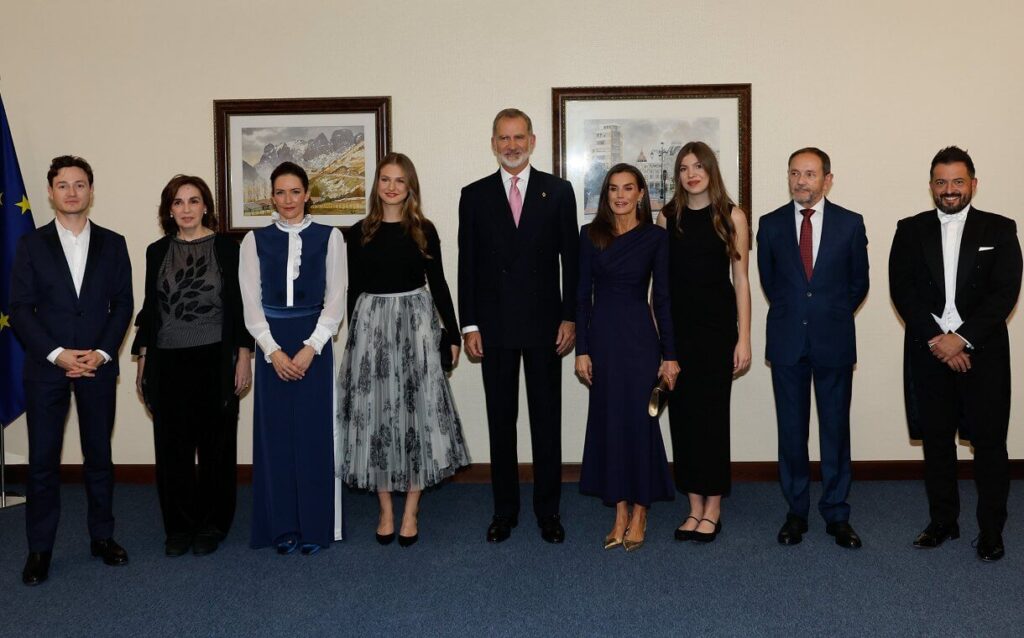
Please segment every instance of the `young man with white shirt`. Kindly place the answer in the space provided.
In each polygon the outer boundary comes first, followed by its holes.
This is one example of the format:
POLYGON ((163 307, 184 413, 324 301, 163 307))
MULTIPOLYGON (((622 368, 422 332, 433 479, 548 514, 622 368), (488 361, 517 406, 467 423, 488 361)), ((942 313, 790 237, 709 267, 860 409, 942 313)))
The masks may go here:
POLYGON ((124 237, 88 221, 93 194, 93 172, 87 161, 77 156, 59 156, 52 161, 47 177, 49 196, 56 220, 21 238, 14 258, 11 287, 11 324, 26 350, 24 380, 29 448, 26 518, 29 554, 22 576, 26 585, 38 585, 47 579, 60 511, 60 464, 65 424, 72 391, 76 397, 88 507, 88 523, 91 554, 112 566, 127 564, 127 552, 112 539, 114 520, 112 511, 113 471, 110 440, 114 421, 118 350, 131 320, 133 303, 130 263, 124 237))
POLYGON ((965 150, 953 146, 943 149, 932 159, 929 184, 936 207, 899 221, 889 259, 890 295, 905 324, 904 359, 905 400, 911 438, 923 440, 926 488, 931 521, 912 543, 919 548, 933 548, 959 536, 956 435, 971 441, 975 453, 974 472, 978 492, 977 517, 980 532, 976 546, 978 557, 989 562, 1001 559, 1005 553, 1002 532, 1007 516, 1009 467, 1006 443, 1010 408, 1010 374, 1009 343, 1006 321, 1015 306, 1021 285, 1022 259, 1014 220, 970 206, 978 182, 973 161, 965 150))

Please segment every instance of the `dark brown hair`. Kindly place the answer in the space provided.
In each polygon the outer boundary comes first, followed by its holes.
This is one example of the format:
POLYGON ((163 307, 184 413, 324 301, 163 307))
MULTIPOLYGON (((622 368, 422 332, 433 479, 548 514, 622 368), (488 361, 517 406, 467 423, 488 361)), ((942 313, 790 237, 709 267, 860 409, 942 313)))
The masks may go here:
POLYGON ((641 172, 634 166, 622 162, 613 166, 606 175, 602 184, 597 212, 595 217, 588 229, 588 236, 592 243, 600 250, 606 249, 615 240, 615 213, 611 210, 608 193, 611 176, 626 172, 632 175, 643 194, 637 206, 636 217, 639 225, 651 224, 651 205, 646 182, 641 172))
POLYGON ((420 188, 417 174, 411 159, 402 153, 390 152, 378 163, 374 178, 369 211, 362 225, 361 245, 367 245, 378 231, 382 222, 384 206, 378 191, 380 176, 383 167, 390 165, 397 165, 404 174, 408 191, 407 197, 402 205, 401 227, 404 233, 413 239, 422 255, 429 259, 426 236, 424 230, 430 223, 422 213, 420 202, 420 188))
POLYGON ((791 154, 787 163, 787 168, 792 161, 796 156, 807 153, 816 155, 820 160, 822 164, 823 175, 829 175, 831 172, 831 163, 829 155, 822 150, 816 147, 805 147, 795 151, 791 154))
POLYGON ((689 194, 683 186, 680 174, 683 161, 687 155, 693 154, 708 174, 708 193, 712 210, 712 223, 715 231, 725 244, 727 253, 733 260, 739 260, 741 256, 736 247, 736 231, 731 215, 735 205, 728 193, 721 175, 717 157, 713 150, 704 142, 696 141, 685 144, 677 154, 674 166, 674 179, 675 191, 672 201, 666 205, 664 213, 667 217, 670 213, 675 215, 675 233, 682 234, 681 219, 687 208, 689 194))
POLYGON ((929 179, 931 179, 935 166, 941 164, 964 163, 971 178, 975 178, 975 167, 973 161, 968 152, 956 146, 949 146, 941 150, 936 154, 931 163, 929 179))
MULTIPOLYGON (((274 184, 277 178, 284 175, 292 175, 299 178, 303 186, 304 191, 309 192, 309 178, 305 170, 297 164, 289 161, 285 161, 278 165, 273 171, 270 177, 271 187, 271 197, 273 197, 274 184)), ((304 203, 304 214, 310 214, 311 210, 311 201, 307 199, 304 203)))
POLYGON ((88 162, 83 158, 71 155, 64 155, 53 158, 47 174, 48 185, 52 187, 54 179, 62 168, 76 167, 84 171, 87 176, 89 185, 92 186, 94 178, 92 169, 88 162))
POLYGON ((206 214, 202 215, 201 224, 206 227, 216 231, 217 223, 214 206, 214 200, 209 187, 201 177, 178 174, 173 177, 163 189, 158 210, 158 218, 165 235, 175 235, 179 230, 176 222, 171 216, 171 209, 178 192, 183 186, 190 185, 195 187, 199 192, 206 208, 206 214))

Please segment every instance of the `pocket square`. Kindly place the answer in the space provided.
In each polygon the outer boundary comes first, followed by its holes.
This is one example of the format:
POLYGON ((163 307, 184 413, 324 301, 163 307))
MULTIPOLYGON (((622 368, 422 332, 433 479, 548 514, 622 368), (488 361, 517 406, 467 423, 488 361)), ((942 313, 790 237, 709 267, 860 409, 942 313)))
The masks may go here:
POLYGON ((978 248, 979 252, 995 250, 993 246, 982 246, 978 248))

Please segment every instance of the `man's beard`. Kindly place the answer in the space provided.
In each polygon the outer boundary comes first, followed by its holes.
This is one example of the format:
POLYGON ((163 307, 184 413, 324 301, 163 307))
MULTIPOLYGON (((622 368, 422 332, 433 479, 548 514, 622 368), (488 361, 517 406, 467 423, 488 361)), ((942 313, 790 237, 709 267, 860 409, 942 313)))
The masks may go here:
POLYGON ((940 211, 946 214, 955 214, 960 212, 966 208, 970 203, 972 199, 972 193, 959 193, 959 198, 955 204, 949 205, 944 202, 941 196, 933 196, 933 200, 940 211))

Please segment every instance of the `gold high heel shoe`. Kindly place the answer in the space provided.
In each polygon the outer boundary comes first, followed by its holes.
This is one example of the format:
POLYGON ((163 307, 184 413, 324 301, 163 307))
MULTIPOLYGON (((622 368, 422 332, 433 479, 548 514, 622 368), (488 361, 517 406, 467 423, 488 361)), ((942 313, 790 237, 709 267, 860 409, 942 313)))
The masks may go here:
MULTIPOLYGON (((634 551, 638 549, 644 544, 645 540, 643 539, 636 541, 629 540, 624 537, 623 541, 623 545, 626 552, 630 552, 634 551)), ((647 525, 645 520, 644 529, 644 534, 646 534, 647 525)), ((628 535, 628 528, 627 533, 628 535)))
POLYGON ((605 550, 609 550, 619 546, 623 544, 624 540, 623 538, 618 538, 611 534, 605 537, 603 547, 605 550))

